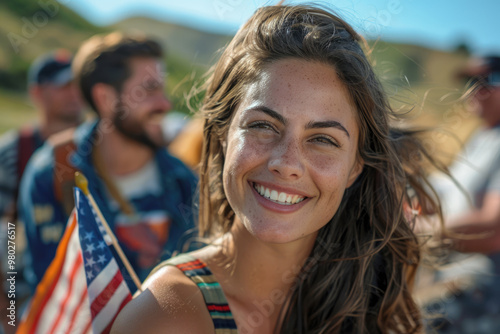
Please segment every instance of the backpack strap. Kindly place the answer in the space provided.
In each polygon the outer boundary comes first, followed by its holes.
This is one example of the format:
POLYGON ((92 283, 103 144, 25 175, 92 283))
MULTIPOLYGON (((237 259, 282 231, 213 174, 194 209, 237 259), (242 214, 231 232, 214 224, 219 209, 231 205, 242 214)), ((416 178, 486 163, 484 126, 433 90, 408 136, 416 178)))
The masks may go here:
POLYGON ((35 132, 34 128, 30 127, 23 127, 19 132, 19 138, 17 148, 17 165, 16 163, 17 179, 14 195, 15 200, 11 208, 7 213, 7 217, 11 217, 12 221, 16 221, 18 217, 17 200, 19 193, 20 182, 25 169, 28 162, 30 158, 36 149, 36 145, 35 132))
POLYGON ((30 158, 34 152, 36 148, 35 137, 35 130, 31 127, 26 127, 19 130, 18 153, 17 165, 18 185, 24 172, 26 166, 30 158))
POLYGON ((74 132, 75 128, 70 128, 51 136, 48 140, 54 148, 54 172, 53 179, 55 200, 61 204, 67 216, 69 216, 74 207, 73 188, 75 186, 74 173, 79 170, 70 162, 71 154, 76 151, 76 144, 73 139, 74 132))

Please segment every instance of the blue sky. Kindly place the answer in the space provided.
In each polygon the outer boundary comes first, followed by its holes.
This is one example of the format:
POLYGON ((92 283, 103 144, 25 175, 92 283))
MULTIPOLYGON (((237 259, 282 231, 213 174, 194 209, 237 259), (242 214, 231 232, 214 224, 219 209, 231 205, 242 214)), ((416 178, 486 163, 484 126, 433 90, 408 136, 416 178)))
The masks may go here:
MULTIPOLYGON (((365 0, 323 0, 314 2, 335 8, 349 23, 354 25, 365 37, 372 38, 379 37, 386 40, 413 43, 446 50, 452 49, 460 42, 466 42, 475 54, 482 55, 495 52, 500 54, 500 1, 495 0, 365 0)), ((260 6, 278 2, 267 0, 106 0, 59 0, 64 4, 76 11, 90 21, 100 25, 107 25, 129 16, 144 15, 212 32, 231 34, 260 6)), ((287 1, 288 4, 306 1, 287 1)))

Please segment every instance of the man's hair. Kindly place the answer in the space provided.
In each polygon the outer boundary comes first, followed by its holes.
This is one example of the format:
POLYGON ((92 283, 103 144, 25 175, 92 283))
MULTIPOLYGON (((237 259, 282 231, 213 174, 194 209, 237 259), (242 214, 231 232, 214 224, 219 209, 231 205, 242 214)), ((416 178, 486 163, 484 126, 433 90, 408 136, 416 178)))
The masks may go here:
POLYGON ((159 43, 143 36, 126 36, 117 32, 104 35, 97 35, 84 42, 75 56, 72 67, 76 81, 81 91, 84 98, 95 112, 99 113, 92 97, 92 87, 98 83, 102 83, 112 86, 117 92, 121 92, 122 87, 124 83, 131 75, 131 71, 129 65, 131 59, 141 57, 161 58, 163 55, 163 50, 159 43))

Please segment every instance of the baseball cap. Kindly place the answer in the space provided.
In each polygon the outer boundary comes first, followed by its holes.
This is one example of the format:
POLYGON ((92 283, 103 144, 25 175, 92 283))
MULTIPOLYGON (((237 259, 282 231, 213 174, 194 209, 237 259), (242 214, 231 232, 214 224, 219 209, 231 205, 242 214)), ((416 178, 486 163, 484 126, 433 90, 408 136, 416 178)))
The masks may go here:
POLYGON ((462 70, 458 73, 460 77, 464 78, 475 84, 478 83, 482 85, 500 87, 500 56, 491 55, 480 58, 474 58, 470 60, 462 70))
POLYGON ((54 52, 40 56, 33 62, 28 72, 28 84, 31 85, 49 83, 58 86, 62 86, 73 80, 73 75, 71 69, 71 59, 72 61, 71 52, 61 49, 54 52))

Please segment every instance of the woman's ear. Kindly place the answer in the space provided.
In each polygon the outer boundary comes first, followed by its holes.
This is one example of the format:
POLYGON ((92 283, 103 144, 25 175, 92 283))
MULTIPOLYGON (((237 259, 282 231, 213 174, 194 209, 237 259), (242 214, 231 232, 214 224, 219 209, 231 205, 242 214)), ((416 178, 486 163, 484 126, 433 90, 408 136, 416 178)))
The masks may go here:
POLYGON ((350 172, 346 188, 349 188, 355 181, 361 173, 363 171, 364 165, 364 161, 361 157, 357 157, 355 162, 350 172))

